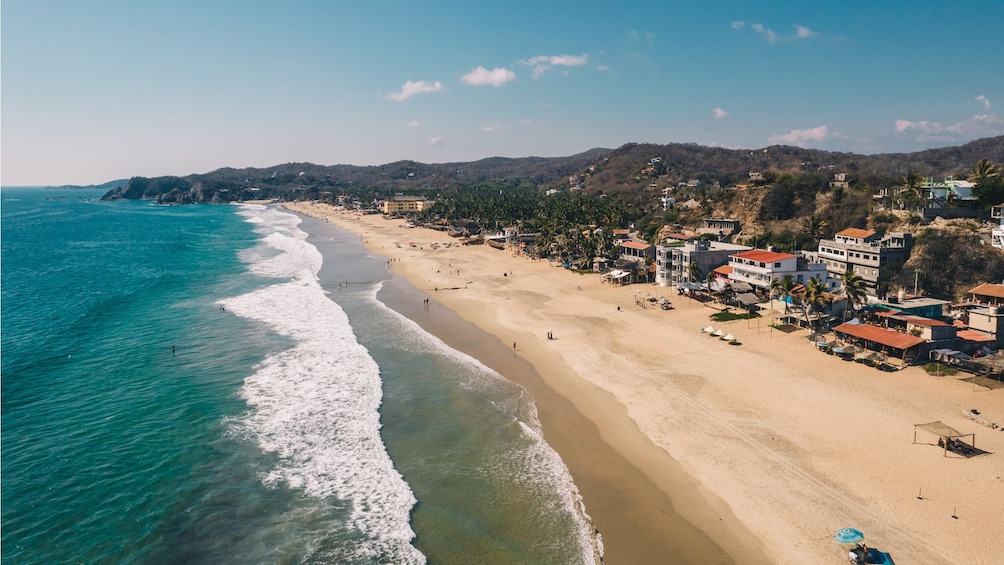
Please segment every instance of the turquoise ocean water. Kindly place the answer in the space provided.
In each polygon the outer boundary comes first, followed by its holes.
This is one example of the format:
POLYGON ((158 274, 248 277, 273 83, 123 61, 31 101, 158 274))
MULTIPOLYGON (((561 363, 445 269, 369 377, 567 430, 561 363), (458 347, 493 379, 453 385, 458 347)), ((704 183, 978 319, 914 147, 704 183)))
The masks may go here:
POLYGON ((162 207, 145 202, 99 202, 94 191, 3 188, 0 208, 2 279, 2 563, 590 563, 598 544, 566 468, 540 435, 535 408, 523 390, 471 358, 448 347, 381 302, 387 275, 384 259, 368 255, 353 236, 327 224, 258 205, 162 207))

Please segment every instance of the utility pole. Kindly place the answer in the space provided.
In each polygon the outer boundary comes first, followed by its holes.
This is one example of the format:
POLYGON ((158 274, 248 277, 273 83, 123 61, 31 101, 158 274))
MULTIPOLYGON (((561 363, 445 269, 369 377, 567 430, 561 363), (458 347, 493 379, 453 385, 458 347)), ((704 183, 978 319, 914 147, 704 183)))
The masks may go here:
POLYGON ((919 273, 919 270, 915 270, 915 280, 914 295, 916 296, 918 293, 919 273))

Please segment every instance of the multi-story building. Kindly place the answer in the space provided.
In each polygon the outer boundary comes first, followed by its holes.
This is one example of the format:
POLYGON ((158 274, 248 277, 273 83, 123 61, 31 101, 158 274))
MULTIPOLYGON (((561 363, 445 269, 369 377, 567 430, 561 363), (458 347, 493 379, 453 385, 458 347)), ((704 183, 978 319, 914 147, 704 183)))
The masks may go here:
POLYGON ((907 260, 912 244, 912 235, 908 233, 894 232, 884 236, 875 230, 850 228, 837 233, 832 240, 820 240, 817 255, 820 261, 825 264, 830 277, 839 280, 851 269, 864 280, 868 295, 876 296, 882 270, 901 265, 907 260))
POLYGON ((811 262, 804 256, 757 249, 731 254, 729 264, 732 268, 729 278, 734 282, 745 282, 764 293, 768 293, 772 281, 790 274, 797 284, 804 284, 811 278, 816 278, 825 284, 827 277, 826 264, 811 262))
POLYGON ((417 196, 395 196, 390 199, 384 200, 380 205, 381 211, 385 214, 404 214, 421 212, 431 207, 436 202, 417 196))
POLYGON ((701 272, 705 274, 729 262, 729 256, 737 252, 748 251, 751 247, 714 241, 693 239, 688 241, 657 246, 656 251, 656 282, 661 286, 670 286, 683 282, 689 281, 689 267, 692 262, 696 262, 701 272))

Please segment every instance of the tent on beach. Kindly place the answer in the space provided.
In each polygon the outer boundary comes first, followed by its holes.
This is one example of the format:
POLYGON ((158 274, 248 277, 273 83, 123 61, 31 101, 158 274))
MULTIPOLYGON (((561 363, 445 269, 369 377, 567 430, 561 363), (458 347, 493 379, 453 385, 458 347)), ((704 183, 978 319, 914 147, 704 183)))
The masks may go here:
POLYGON ((970 445, 975 449, 975 434, 971 433, 963 433, 939 421, 920 424, 915 424, 914 429, 914 439, 913 443, 917 444, 917 429, 921 429, 939 437, 941 441, 938 443, 943 447, 944 451, 943 455, 947 457, 950 440, 966 437, 972 437, 970 445))

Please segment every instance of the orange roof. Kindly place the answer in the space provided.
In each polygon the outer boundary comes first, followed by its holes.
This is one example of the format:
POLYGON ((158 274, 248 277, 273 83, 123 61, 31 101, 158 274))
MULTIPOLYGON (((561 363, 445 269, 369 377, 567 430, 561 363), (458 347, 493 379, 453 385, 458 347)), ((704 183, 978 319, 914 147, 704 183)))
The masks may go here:
POLYGON ((994 338, 983 333, 971 330, 961 330, 957 332, 957 337, 964 340, 978 342, 992 342, 996 340, 994 338))
POLYGON ((877 233, 875 230, 852 228, 848 228, 837 233, 839 235, 847 237, 864 239, 876 234, 877 233))
POLYGON ((984 283, 969 291, 970 294, 976 294, 986 296, 992 296, 1000 298, 1004 298, 1004 285, 989 283, 984 283))
POLYGON ((784 253, 780 253, 763 250, 755 249, 734 254, 732 257, 736 257, 757 262, 761 262, 768 263, 781 261, 787 259, 795 258, 796 255, 784 253))
POLYGON ((844 323, 834 328, 834 332, 839 332, 896 349, 905 350, 925 342, 924 339, 907 334, 891 330, 881 328, 868 324, 854 324, 844 323))
POLYGON ((727 265, 723 265, 714 269, 713 272, 723 275, 728 275, 733 272, 733 268, 727 265))
POLYGON ((650 248, 653 245, 646 243, 642 242, 630 241, 621 241, 620 246, 634 249, 643 250, 650 248))

